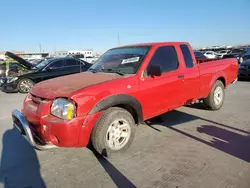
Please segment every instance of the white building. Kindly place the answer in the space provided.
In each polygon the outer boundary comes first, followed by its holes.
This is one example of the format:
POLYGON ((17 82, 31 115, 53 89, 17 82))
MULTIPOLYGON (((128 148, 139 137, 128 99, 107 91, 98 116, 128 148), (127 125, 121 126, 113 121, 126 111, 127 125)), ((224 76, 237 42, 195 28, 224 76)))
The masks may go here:
POLYGON ((62 56, 71 55, 82 54, 86 57, 93 57, 93 50, 89 49, 87 50, 74 50, 60 51, 56 51, 55 54, 57 56, 62 56))

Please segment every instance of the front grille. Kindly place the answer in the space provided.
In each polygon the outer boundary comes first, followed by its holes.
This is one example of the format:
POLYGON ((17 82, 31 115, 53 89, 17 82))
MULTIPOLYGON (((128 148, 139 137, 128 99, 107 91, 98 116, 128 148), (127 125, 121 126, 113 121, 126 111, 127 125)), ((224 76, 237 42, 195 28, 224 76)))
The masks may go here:
POLYGON ((34 95, 31 95, 31 98, 34 103, 39 104, 45 100, 44 98, 41 98, 34 95))

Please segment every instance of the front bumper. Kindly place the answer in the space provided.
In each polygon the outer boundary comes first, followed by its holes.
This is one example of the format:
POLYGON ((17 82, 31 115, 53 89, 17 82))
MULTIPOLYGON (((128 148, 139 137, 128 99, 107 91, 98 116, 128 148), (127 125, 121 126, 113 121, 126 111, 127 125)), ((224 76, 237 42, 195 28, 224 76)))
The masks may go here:
POLYGON ((58 147, 54 145, 53 144, 43 143, 42 142, 36 135, 35 136, 29 126, 28 122, 23 114, 17 110, 13 110, 12 113, 13 125, 21 134, 35 149, 41 150, 45 150, 54 148, 58 147))

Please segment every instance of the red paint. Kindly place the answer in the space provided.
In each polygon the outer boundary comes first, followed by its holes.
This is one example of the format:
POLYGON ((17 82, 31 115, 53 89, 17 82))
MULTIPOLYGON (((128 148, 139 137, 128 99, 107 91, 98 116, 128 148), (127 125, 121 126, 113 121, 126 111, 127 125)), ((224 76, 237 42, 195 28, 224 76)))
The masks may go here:
POLYGON ((132 96, 138 100, 142 107, 144 120, 148 119, 201 98, 208 96, 212 86, 217 79, 224 79, 226 87, 237 78, 238 64, 236 59, 227 59, 212 61, 210 60, 197 64, 194 54, 192 54, 193 62, 195 62, 195 67, 187 69, 185 66, 184 58, 180 50, 179 44, 187 44, 191 50, 190 44, 183 42, 171 42, 167 43, 151 43, 152 47, 145 58, 136 75, 123 77, 112 74, 100 73, 90 73, 88 72, 61 77, 45 81, 35 85, 32 90, 32 94, 45 100, 41 103, 37 104, 32 101, 30 94, 25 100, 22 112, 31 124, 32 128, 37 131, 42 140, 53 143, 62 147, 82 147, 87 145, 89 140, 92 129, 102 112, 98 112, 90 115, 88 114, 94 105, 106 97, 116 94, 126 94, 132 96), (177 50, 180 65, 176 71, 165 73, 158 77, 143 77, 143 73, 155 51, 159 47, 169 45, 174 46, 177 50), (77 117, 71 120, 62 120, 50 114, 50 107, 54 98, 67 97, 75 102, 77 106, 77 117), (179 75, 184 75, 183 79, 178 78, 179 75), (42 129, 44 124, 47 130, 42 129), (130 84, 131 88, 126 87, 130 84))

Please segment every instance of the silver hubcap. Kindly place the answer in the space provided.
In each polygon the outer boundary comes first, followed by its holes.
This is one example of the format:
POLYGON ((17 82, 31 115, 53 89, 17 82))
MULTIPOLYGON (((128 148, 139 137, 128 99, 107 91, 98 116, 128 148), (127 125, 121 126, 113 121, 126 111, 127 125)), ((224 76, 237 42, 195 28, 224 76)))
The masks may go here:
POLYGON ((20 84, 20 89, 24 92, 29 92, 33 86, 33 83, 31 81, 27 80, 23 80, 20 84))
POLYGON ((125 146, 129 140, 131 133, 131 129, 128 122, 126 120, 122 119, 118 120, 116 120, 112 123, 111 124, 108 129, 106 135, 106 141, 110 149, 115 150, 119 150, 125 146))
POLYGON ((218 86, 215 90, 214 93, 214 102, 216 105, 220 105, 223 99, 223 92, 222 88, 218 86))

